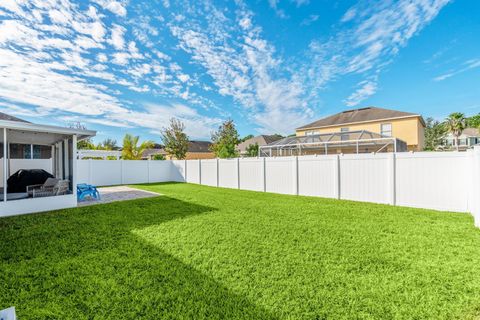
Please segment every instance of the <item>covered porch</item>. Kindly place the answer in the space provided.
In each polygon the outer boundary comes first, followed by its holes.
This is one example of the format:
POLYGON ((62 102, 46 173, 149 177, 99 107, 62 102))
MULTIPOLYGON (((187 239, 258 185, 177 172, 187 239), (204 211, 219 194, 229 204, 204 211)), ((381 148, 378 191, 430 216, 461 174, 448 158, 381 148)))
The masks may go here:
POLYGON ((46 125, 42 125, 25 122, 0 120, 0 216, 5 216, 52 210, 77 206, 76 189, 76 163, 77 141, 96 135, 95 131, 59 127, 46 125), (51 149, 51 159, 12 159, 13 146, 19 145, 40 146, 51 149))

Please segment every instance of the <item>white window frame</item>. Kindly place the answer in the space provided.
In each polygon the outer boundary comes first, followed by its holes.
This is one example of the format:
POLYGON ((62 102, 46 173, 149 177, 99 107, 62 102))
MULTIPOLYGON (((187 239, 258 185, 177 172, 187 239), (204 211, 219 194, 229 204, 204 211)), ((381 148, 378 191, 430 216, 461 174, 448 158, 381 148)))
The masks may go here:
POLYGON ((382 136, 392 137, 393 135, 393 128, 392 123, 382 123, 380 126, 380 132, 382 136), (384 127, 385 126, 389 126, 390 128, 389 130, 385 130, 384 127))

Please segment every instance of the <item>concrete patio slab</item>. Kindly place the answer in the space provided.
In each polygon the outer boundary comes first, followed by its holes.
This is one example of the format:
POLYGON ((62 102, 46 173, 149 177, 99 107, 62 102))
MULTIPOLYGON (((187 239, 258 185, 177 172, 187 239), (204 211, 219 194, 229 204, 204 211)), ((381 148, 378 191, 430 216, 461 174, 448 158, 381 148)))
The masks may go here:
POLYGON ((161 194, 156 193, 148 191, 138 189, 126 186, 115 186, 113 187, 109 187, 97 188, 101 196, 101 200, 99 200, 88 198, 84 201, 78 202, 78 207, 99 204, 121 201, 131 200, 145 198, 160 196, 161 194))

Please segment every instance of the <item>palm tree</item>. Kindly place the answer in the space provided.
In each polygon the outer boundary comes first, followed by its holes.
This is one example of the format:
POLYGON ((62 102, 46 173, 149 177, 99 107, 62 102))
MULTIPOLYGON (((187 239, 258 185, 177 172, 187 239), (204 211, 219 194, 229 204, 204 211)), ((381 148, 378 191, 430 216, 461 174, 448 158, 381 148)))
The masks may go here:
POLYGON ((459 112, 455 112, 451 114, 446 118, 445 123, 447 129, 454 137, 455 145, 458 152, 459 149, 459 137, 462 133, 466 126, 466 119, 464 114, 459 112))
POLYGON ((152 141, 144 141, 138 147, 139 136, 133 136, 129 134, 126 134, 123 140, 122 159, 127 160, 140 160, 143 152, 147 149, 152 148, 154 144, 152 141))

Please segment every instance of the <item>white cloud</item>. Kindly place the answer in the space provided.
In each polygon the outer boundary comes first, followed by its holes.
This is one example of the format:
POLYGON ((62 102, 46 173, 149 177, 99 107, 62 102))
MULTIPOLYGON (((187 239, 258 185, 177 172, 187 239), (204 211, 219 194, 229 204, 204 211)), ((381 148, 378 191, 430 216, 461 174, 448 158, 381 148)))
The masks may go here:
POLYGON ((306 25, 306 26, 310 25, 315 22, 318 21, 318 20, 320 16, 318 15, 313 15, 313 14, 311 15, 307 18, 303 20, 302 19, 301 25, 306 25))
POLYGON ((131 110, 124 113, 115 113, 108 117, 109 120, 116 121, 127 121, 129 124, 152 129, 152 131, 159 133, 161 129, 168 126, 171 118, 174 117, 180 119, 186 126, 186 133, 192 138, 210 138, 210 133, 217 128, 222 121, 221 119, 204 116, 198 113, 196 109, 181 104, 165 105, 153 104, 147 104, 144 111, 135 110, 131 110))
POLYGON ((115 98, 92 87, 83 81, 50 70, 46 64, 36 62, 26 57, 5 49, 0 49, 0 97, 13 103, 15 102, 40 107, 45 110, 59 110, 88 115, 100 115, 111 112, 118 112, 124 109, 115 98))
POLYGON ((363 81, 358 84, 359 88, 354 92, 345 100, 345 104, 350 107, 352 106, 356 106, 357 105, 369 97, 376 93, 377 89, 377 83, 374 81, 363 81))
POLYGON ((113 24, 111 32, 111 37, 108 41, 114 48, 118 50, 122 50, 124 48, 125 44, 124 36, 126 29, 123 27, 116 24, 113 24))
POLYGON ((124 4, 118 1, 110 0, 93 0, 105 9, 121 17, 125 17, 127 15, 127 11, 124 4))
POLYGON ((479 68, 480 66, 480 59, 472 59, 463 63, 462 67, 454 71, 449 72, 436 77, 432 80, 437 81, 442 81, 457 75, 464 72, 468 71, 472 69, 479 68))

